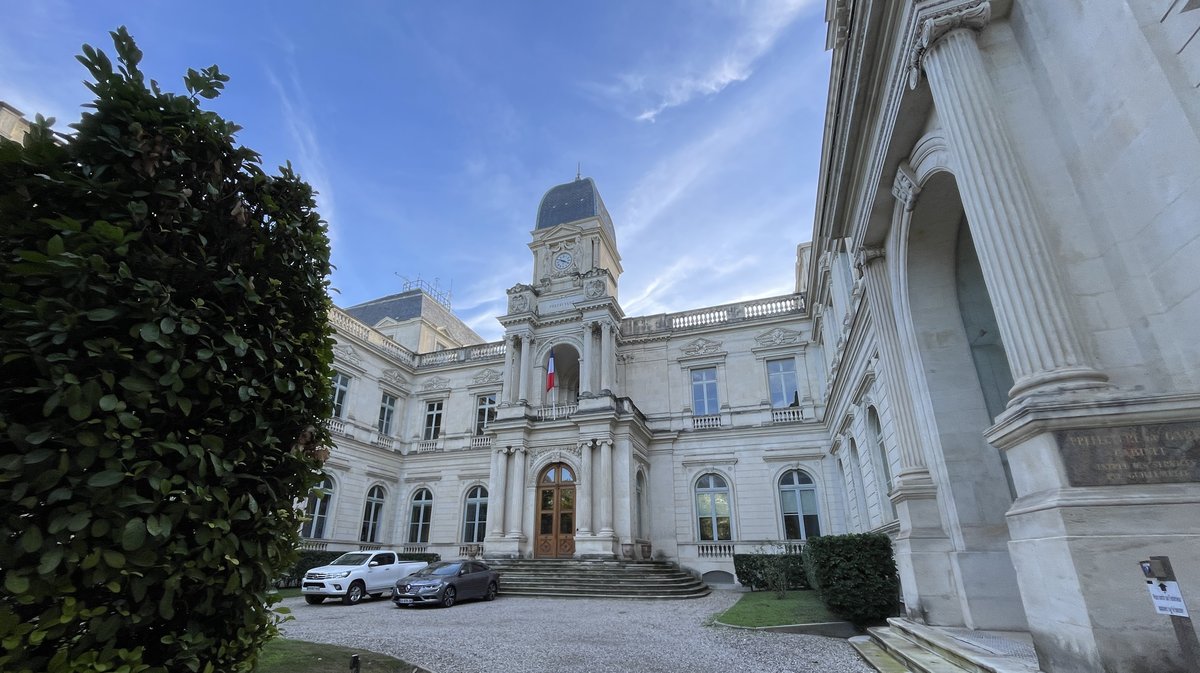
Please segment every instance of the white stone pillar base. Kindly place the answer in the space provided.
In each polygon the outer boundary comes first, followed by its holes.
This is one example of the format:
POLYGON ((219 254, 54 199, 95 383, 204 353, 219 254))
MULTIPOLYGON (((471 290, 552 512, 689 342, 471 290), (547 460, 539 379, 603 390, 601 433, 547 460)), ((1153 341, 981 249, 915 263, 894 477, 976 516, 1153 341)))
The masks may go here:
POLYGON ((616 537, 611 535, 575 535, 575 558, 586 559, 613 559, 617 557, 616 537))
POLYGON ((494 539, 490 537, 486 540, 485 545, 484 558, 512 559, 523 558, 522 553, 522 544, 524 541, 524 535, 517 537, 513 537, 507 536, 494 539))

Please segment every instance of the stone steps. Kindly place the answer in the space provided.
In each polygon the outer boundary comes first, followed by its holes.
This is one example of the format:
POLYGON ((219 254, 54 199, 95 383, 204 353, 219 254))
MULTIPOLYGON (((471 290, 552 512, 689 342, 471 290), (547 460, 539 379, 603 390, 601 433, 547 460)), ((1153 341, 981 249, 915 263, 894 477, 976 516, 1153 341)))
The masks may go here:
POLYGON ((559 597, 646 599, 677 599, 702 597, 710 593, 709 587, 692 575, 671 564, 663 562, 601 561, 556 559, 546 560, 507 560, 497 559, 486 562, 501 574, 500 593, 504 595, 559 597))
POLYGON ((850 643, 869 664, 882 673, 1040 673, 1037 666, 1019 658, 1001 655, 973 646, 938 629, 903 619, 888 619, 889 626, 868 628, 869 636, 858 636, 850 639, 850 643))

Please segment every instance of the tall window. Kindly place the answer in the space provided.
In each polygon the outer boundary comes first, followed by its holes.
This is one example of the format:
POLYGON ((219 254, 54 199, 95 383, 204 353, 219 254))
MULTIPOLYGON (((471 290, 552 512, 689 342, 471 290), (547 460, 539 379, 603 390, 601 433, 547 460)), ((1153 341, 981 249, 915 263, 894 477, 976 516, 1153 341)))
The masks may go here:
POLYGON ((715 367, 691 370, 693 406, 693 415, 698 416, 707 416, 719 414, 717 390, 717 372, 715 367))
POLYGON ((475 427, 475 435, 482 435, 496 416, 497 401, 495 393, 480 395, 477 399, 477 411, 475 427))
POLYGON ((718 474, 705 474, 698 480, 696 488, 696 506, 700 541, 720 541, 731 540, 731 511, 729 491, 726 481, 718 474))
POLYGON ((340 372, 335 372, 332 378, 333 398, 333 418, 343 418, 344 416, 347 395, 350 382, 350 377, 340 372))
POLYGON ((397 399, 393 396, 387 393, 382 393, 377 429, 380 434, 389 436, 392 435, 393 422, 396 406, 397 399))
POLYGON ((870 438, 874 445, 874 453, 880 464, 880 470, 879 475, 881 482, 879 486, 881 503, 884 510, 890 513, 890 519, 896 518, 895 506, 889 497, 891 482, 891 468, 886 449, 883 442, 881 426, 875 407, 871 406, 868 410, 867 415, 870 438))
POLYGON ((483 542, 485 537, 485 525, 487 513, 488 492, 483 486, 473 486, 467 494, 464 521, 464 542, 473 543, 483 542))
POLYGON ((785 540, 802 540, 820 536, 820 527, 815 487, 810 475, 800 470, 790 470, 780 477, 779 490, 785 540))
POLYGON ((772 408, 799 407, 799 400, 795 364, 795 360, 790 358, 767 361, 768 384, 772 408))
POLYGON ((332 481, 327 477, 318 484, 310 495, 306 507, 306 519, 301 528, 302 537, 319 539, 324 537, 329 514, 330 504, 333 487, 332 481))
POLYGON ((427 403, 425 418, 423 440, 429 440, 439 439, 442 421, 443 401, 432 401, 427 403))
POLYGON ((432 493, 427 489, 422 488, 417 491, 413 497, 410 519, 409 543, 428 543, 432 509, 432 493))
POLYGON ((368 542, 377 542, 385 499, 385 492, 382 486, 371 487, 367 495, 359 541, 368 542))

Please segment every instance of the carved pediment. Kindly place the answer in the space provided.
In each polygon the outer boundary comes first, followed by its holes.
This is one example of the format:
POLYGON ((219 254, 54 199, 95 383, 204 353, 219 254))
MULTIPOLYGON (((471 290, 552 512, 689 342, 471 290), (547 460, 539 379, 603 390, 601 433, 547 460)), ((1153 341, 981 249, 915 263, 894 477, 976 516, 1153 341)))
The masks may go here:
POLYGON ((382 381, 396 385, 403 385, 407 382, 401 371, 393 368, 389 368, 384 370, 381 377, 382 381))
POLYGON ((474 384, 481 384, 499 382, 503 377, 502 373, 491 368, 487 368, 478 373, 473 379, 474 384))
POLYGON ((798 331, 782 328, 775 328, 755 337, 755 340, 762 346, 776 346, 800 343, 802 334, 798 331))
POLYGON ((700 337, 683 346, 681 350, 686 355, 695 355, 710 354, 719 352, 721 342, 700 337))
POLYGON ((436 376, 424 382, 422 389, 427 391, 431 390, 448 389, 450 388, 450 380, 446 378, 438 376, 436 376))
POLYGON ((342 360, 354 365, 359 365, 362 360, 352 345, 346 344, 339 344, 333 348, 335 359, 342 360))

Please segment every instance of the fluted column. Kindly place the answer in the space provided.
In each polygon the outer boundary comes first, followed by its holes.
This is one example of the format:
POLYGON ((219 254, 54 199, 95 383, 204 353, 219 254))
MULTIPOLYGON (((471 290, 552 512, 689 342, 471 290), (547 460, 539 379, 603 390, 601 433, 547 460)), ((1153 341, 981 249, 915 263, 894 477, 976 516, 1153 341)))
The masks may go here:
POLYGON ((614 346, 612 339, 612 327, 610 322, 606 320, 601 322, 601 354, 600 358, 601 372, 601 389, 607 391, 612 391, 611 375, 612 369, 611 361, 615 355, 613 354, 614 346))
POLYGON ((855 262, 863 277, 868 308, 873 318, 881 351, 880 358, 893 416, 897 431, 896 435, 900 460, 900 468, 895 477, 898 486, 902 482, 917 479, 926 483, 930 479, 912 404, 913 393, 903 369, 899 335, 892 303, 883 249, 875 247, 864 247, 859 250, 855 262))
POLYGON ((526 449, 522 446, 512 447, 513 476, 508 495, 507 537, 522 537, 521 529, 523 518, 523 510, 525 490, 525 475, 526 449))
POLYGON ((612 440, 606 439, 597 440, 600 448, 599 489, 599 519, 600 529, 598 533, 603 536, 613 534, 613 479, 612 440))
POLYGON ((594 365, 593 360, 592 349, 593 323, 589 322, 583 322, 582 347, 582 360, 580 364, 580 394, 592 394, 592 370, 594 365))
POLYGON ((493 452, 489 502, 495 502, 489 508, 488 516, 489 532, 491 536, 500 537, 504 535, 505 504, 507 483, 508 461, 507 448, 499 447, 493 452))
POLYGON ((577 484, 578 490, 576 507, 577 523, 577 535, 592 535, 592 496, 593 492, 592 485, 592 439, 578 442, 580 450, 580 467, 577 484))
POLYGON ((527 403, 529 399, 528 393, 530 360, 530 353, 532 341, 528 336, 520 337, 521 348, 519 371, 518 403, 527 403))
POLYGON ((910 82, 915 88, 922 68, 928 78, 938 117, 944 125, 958 187, 1015 380, 1010 396, 1014 399, 1042 389, 1100 387, 1108 378, 1088 363, 1081 341, 1070 318, 1069 303, 1053 269, 1032 198, 999 112, 1000 108, 977 43, 976 32, 990 20, 990 1, 981 0, 962 4, 959 9, 923 20, 911 59, 910 82))

